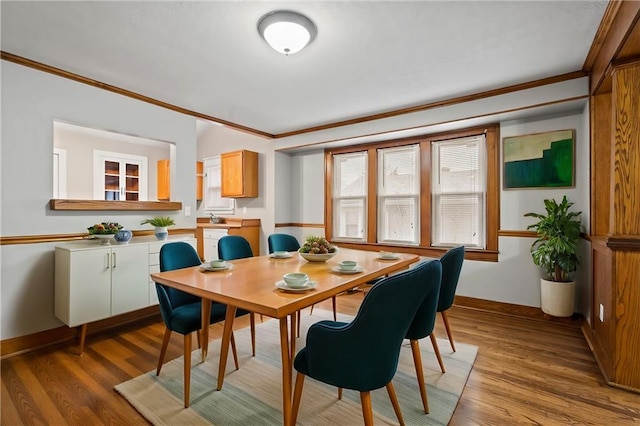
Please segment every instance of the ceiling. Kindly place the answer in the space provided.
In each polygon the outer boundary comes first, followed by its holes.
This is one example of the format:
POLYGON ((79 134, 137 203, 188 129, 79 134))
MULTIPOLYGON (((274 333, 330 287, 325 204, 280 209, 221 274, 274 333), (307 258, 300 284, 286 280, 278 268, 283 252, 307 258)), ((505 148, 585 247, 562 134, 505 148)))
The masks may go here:
POLYGON ((193 111, 261 132, 274 135, 434 102, 581 70, 607 5, 607 1, 331 1, 308 1, 286 2, 256 1, 59 2, 1 1, 1 50, 193 111), (265 13, 280 9, 295 10, 308 16, 318 26, 317 38, 301 52, 286 57, 272 50, 258 34, 257 22, 265 13))

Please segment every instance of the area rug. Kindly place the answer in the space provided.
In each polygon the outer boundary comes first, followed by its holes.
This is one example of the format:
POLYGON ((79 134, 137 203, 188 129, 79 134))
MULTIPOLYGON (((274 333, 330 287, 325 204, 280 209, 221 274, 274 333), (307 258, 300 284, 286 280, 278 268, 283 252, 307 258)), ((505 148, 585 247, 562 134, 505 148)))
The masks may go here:
MULTIPOLYGON (((256 334, 256 357, 251 356, 249 328, 235 331, 240 368, 235 371, 231 355, 229 359, 223 389, 216 391, 220 344, 219 340, 210 342, 207 360, 203 364, 199 350, 192 352, 191 395, 191 407, 183 409, 183 361, 181 357, 165 364, 158 378, 154 370, 114 387, 143 416, 155 425, 282 425, 281 369, 278 321, 265 319, 265 323, 258 324, 256 334)), ((398 370, 393 381, 406 425, 446 425, 451 419, 476 357, 478 347, 456 342, 457 352, 452 353, 447 340, 438 341, 447 372, 441 374, 429 339, 423 339, 420 343, 430 410, 428 416, 423 413, 410 346, 406 343, 402 348, 398 370)), ((357 425, 363 423, 359 393, 344 389, 343 400, 337 400, 337 388, 306 378, 297 421, 299 425, 357 425)), ((371 392, 375 425, 398 425, 397 420, 385 388, 371 392)), ((296 344, 297 350, 304 346, 306 331, 310 325, 320 320, 333 318, 331 312, 315 309, 312 316, 303 311, 301 322, 301 335, 296 344)), ((339 321, 350 321, 353 317, 338 315, 339 321)))

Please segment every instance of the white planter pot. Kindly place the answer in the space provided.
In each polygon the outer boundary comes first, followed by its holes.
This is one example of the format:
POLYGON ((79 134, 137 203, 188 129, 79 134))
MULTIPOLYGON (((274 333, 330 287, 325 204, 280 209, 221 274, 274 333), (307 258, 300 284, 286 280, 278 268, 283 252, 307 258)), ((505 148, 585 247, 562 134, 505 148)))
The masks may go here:
POLYGON ((575 288, 575 282, 557 282, 541 279, 541 307, 544 313, 558 317, 568 317, 574 314, 575 288))
POLYGON ((154 233, 158 241, 159 240, 166 240, 168 237, 168 227, 164 226, 166 227, 155 227, 155 229, 154 233))

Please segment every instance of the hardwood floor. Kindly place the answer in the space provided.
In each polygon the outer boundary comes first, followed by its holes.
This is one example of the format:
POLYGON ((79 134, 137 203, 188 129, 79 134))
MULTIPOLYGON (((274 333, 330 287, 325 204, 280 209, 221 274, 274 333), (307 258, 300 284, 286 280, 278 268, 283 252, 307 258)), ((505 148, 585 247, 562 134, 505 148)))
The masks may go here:
MULTIPOLYGON (((607 386, 604 381, 578 327, 488 313, 454 306, 448 314, 456 341, 478 345, 479 352, 468 382, 452 420, 451 425, 514 425, 519 424, 542 425, 609 425, 640 424, 640 395, 607 386)), ((77 356, 75 344, 60 345, 1 360, 1 425, 131 425, 148 423, 112 387, 155 368, 165 326, 158 318, 88 337, 83 357, 77 356)), ((339 312, 355 314, 362 299, 362 293, 340 295, 337 300, 339 312)), ((174 333, 167 352, 167 361, 182 355, 182 337, 174 333)), ((211 338, 219 338, 223 327, 215 325, 211 327, 211 338)), ((436 330, 439 337, 446 336, 440 318, 436 330)), ((332 302, 328 301, 318 306, 330 311, 332 302)), ((247 322, 240 318, 237 327, 248 326, 247 322)))

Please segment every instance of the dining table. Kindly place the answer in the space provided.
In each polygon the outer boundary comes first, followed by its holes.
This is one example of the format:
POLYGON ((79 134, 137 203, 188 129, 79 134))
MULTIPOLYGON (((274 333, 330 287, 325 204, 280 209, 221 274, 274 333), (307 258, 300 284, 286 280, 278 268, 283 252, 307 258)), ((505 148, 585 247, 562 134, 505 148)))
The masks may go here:
POLYGON ((214 301, 227 305, 220 354, 217 389, 222 390, 236 309, 241 309, 277 319, 279 324, 282 370, 282 409, 284 426, 291 423, 292 373, 292 362, 295 352, 297 312, 312 305, 363 285, 375 279, 406 269, 421 258, 417 254, 395 253, 389 258, 382 258, 380 252, 345 248, 339 248, 335 256, 325 262, 311 262, 306 260, 297 252, 290 252, 288 257, 276 257, 272 254, 227 261, 225 267, 212 270, 205 265, 150 274, 154 282, 202 297, 202 327, 201 346, 203 359, 207 356, 209 320, 211 304, 204 301, 214 301), (292 272, 306 273, 313 285, 309 290, 289 289, 283 286, 283 275, 292 272), (358 266, 356 270, 343 272, 339 268, 339 263, 345 260, 356 261, 358 266))

